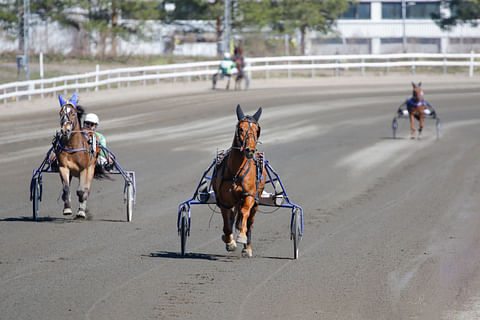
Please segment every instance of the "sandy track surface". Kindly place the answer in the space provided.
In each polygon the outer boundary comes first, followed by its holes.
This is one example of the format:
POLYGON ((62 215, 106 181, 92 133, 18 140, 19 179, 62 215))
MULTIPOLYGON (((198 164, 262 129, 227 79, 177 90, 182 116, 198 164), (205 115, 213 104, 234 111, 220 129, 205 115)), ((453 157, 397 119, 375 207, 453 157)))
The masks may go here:
POLYGON ((101 117, 100 129, 123 168, 137 171, 137 200, 132 223, 125 222, 122 179, 94 182, 89 202, 89 220, 79 222, 61 215, 59 176, 44 174, 44 195, 37 222, 32 222, 28 188, 32 170, 40 164, 58 126, 58 103, 55 97, 0 105, 0 273, 0 319, 241 319, 252 316, 261 319, 471 319, 480 317, 480 217, 480 141, 479 81, 475 78, 393 76, 253 81, 251 91, 210 91, 208 83, 177 84, 80 93, 81 104, 101 117), (179 256, 180 242, 176 228, 177 203, 190 198, 204 169, 209 165, 217 149, 230 147, 236 122, 235 109, 238 102, 250 114, 263 107, 261 149, 282 178, 291 199, 305 210, 305 233, 298 260, 292 260, 293 250, 289 235, 289 210, 258 214, 253 233, 254 258, 242 258, 240 252, 227 253, 221 240, 221 216, 203 205, 192 208, 192 234, 188 240, 186 257, 179 256), (422 80, 426 99, 435 106, 442 120, 442 139, 436 140, 433 122, 428 122, 422 140, 409 140, 408 123, 401 121, 397 140, 391 139, 391 121, 398 105, 411 94, 410 82, 422 80))

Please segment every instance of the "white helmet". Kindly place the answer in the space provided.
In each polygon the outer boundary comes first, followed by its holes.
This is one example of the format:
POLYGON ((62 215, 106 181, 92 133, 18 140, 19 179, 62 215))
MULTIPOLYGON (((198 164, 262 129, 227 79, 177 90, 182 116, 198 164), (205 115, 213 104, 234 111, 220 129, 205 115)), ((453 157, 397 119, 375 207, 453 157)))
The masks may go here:
POLYGON ((229 52, 225 52, 224 55, 224 59, 230 59, 231 57, 231 56, 229 52))
POLYGON ((99 119, 97 115, 93 113, 89 113, 85 116, 84 121, 84 122, 88 122, 95 123, 97 125, 99 125, 99 119))

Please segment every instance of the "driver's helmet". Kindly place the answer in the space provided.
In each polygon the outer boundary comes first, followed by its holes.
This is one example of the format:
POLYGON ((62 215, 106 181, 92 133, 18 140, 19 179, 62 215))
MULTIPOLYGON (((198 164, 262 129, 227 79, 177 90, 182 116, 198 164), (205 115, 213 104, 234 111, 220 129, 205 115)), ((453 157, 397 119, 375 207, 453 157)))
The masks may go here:
POLYGON ((98 127, 99 123, 99 119, 97 115, 93 113, 88 113, 85 117, 84 119, 84 123, 87 122, 95 123, 98 127))
POLYGON ((224 55, 224 59, 231 59, 231 56, 229 52, 225 52, 224 55))

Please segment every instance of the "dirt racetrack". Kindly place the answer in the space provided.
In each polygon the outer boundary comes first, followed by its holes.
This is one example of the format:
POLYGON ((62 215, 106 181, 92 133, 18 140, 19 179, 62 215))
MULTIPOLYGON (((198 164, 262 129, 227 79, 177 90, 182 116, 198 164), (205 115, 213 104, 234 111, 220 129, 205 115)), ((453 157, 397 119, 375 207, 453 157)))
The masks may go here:
POLYGON ((94 181, 89 201, 89 220, 76 221, 61 214, 60 177, 44 174, 44 193, 37 222, 32 221, 29 187, 32 170, 40 164, 58 127, 58 102, 55 97, 0 105, 0 319, 80 319, 84 320, 123 319, 426 319, 480 319, 480 79, 449 76, 388 76, 273 80, 253 80, 250 91, 211 91, 207 82, 170 84, 80 93, 80 104, 101 117, 100 130, 107 138, 109 146, 125 169, 137 171, 137 200, 131 224, 124 221, 123 180, 116 176, 114 181, 94 181), (204 169, 209 165, 217 149, 230 147, 236 122, 235 109, 238 102, 249 115, 263 106, 261 149, 280 175, 291 199, 305 210, 305 231, 298 260, 292 260, 293 250, 289 235, 289 210, 258 214, 253 231, 253 259, 242 258, 240 252, 227 253, 221 239, 221 214, 211 212, 206 205, 192 208, 192 232, 187 244, 187 257, 181 257, 176 225, 178 203, 190 198, 204 169), (443 123, 440 141, 435 139, 434 123, 427 121, 423 139, 410 141, 407 121, 400 123, 398 139, 392 140, 391 123, 395 110, 411 93, 410 81, 422 81, 426 99, 435 107, 443 123))

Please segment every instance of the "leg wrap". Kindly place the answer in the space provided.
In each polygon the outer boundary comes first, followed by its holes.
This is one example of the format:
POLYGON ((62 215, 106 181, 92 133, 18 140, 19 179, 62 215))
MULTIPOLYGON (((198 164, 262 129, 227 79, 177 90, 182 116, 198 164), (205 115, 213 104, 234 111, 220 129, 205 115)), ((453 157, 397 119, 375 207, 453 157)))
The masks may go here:
POLYGON ((77 190, 77 195, 79 199, 79 202, 83 202, 86 201, 88 194, 88 193, 82 190, 77 190))

